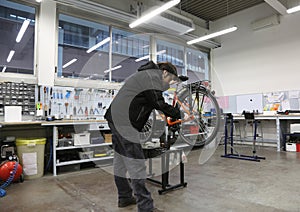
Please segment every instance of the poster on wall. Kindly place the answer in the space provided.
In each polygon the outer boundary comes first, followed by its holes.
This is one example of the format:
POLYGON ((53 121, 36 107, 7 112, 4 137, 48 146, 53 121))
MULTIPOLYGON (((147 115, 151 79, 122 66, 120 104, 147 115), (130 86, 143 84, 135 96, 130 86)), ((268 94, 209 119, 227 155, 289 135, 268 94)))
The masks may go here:
POLYGON ((280 111, 284 108, 289 109, 290 107, 290 102, 285 99, 286 97, 285 92, 281 91, 276 91, 278 92, 272 92, 264 93, 264 111, 280 111))

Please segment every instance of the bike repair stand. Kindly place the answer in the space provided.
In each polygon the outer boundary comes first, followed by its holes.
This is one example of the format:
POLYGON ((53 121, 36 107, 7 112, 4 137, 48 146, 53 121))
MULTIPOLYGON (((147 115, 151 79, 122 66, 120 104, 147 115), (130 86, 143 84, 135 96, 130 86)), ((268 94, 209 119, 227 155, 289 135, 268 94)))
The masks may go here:
MULTIPOLYGON (((161 177, 161 181, 156 180, 151 178, 146 178, 151 182, 161 185, 161 189, 157 191, 160 195, 177 189, 182 188, 187 186, 187 182, 184 181, 184 164, 182 160, 183 154, 184 154, 182 149, 172 149, 172 151, 167 143, 169 142, 170 136, 166 136, 166 143, 165 141, 166 147, 162 148, 149 149, 145 149, 149 156, 154 152, 154 154, 159 155, 161 160, 161 170, 162 174, 161 177), (180 163, 179 166, 180 172, 180 176, 179 183, 174 185, 170 185, 169 182, 169 172, 170 154, 173 154, 171 153, 178 154, 179 154, 180 163)), ((152 157, 149 157, 149 173, 150 177, 154 175, 152 171, 152 166, 153 166, 152 162, 152 157)), ((168 135, 167 131, 169 130, 167 128, 166 130, 166 135, 168 135)))
POLYGON ((226 113, 225 122, 225 129, 224 148, 224 155, 221 155, 221 157, 236 159, 252 161, 260 162, 260 159, 267 159, 264 157, 260 157, 256 155, 256 150, 255 146, 257 135, 257 122, 258 121, 254 120, 254 124, 253 147, 253 155, 251 156, 247 155, 235 154, 233 153, 234 147, 233 136, 234 122, 233 117, 231 113, 227 114, 226 113), (228 138, 230 138, 230 153, 227 152, 228 138), (230 136, 228 136, 228 125, 230 125, 230 136))

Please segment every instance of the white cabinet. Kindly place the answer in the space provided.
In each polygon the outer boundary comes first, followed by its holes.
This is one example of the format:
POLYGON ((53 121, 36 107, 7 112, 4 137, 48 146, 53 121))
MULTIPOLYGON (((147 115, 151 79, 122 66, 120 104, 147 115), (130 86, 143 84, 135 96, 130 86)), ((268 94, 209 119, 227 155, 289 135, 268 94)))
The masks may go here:
POLYGON ((53 156, 53 175, 56 176, 58 167, 66 166, 76 164, 80 164, 90 162, 97 162, 107 160, 113 160, 113 151, 111 147, 111 143, 104 142, 106 140, 101 140, 102 134, 101 132, 110 132, 106 122, 101 120, 97 121, 57 121, 41 124, 44 126, 53 126, 52 158, 53 156), (82 145, 79 143, 82 142, 82 145), (76 140, 74 143, 74 139, 76 140))

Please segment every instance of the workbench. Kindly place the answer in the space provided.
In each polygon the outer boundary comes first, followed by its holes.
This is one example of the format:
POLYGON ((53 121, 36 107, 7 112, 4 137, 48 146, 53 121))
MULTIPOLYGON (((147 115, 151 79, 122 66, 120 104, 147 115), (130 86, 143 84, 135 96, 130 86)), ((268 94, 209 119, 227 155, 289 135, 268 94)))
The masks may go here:
MULTIPOLYGON (((275 122, 276 132, 276 144, 277 150, 278 152, 282 150, 283 150, 283 133, 288 133, 289 131, 287 124, 289 122, 299 122, 300 124, 300 114, 298 115, 291 115, 293 114, 287 115, 268 115, 256 114, 255 117, 256 120, 265 121, 273 121, 275 122)), ((244 116, 235 114, 233 114, 234 120, 245 120, 244 116)), ((263 128, 263 124, 262 122, 262 126, 263 128)))

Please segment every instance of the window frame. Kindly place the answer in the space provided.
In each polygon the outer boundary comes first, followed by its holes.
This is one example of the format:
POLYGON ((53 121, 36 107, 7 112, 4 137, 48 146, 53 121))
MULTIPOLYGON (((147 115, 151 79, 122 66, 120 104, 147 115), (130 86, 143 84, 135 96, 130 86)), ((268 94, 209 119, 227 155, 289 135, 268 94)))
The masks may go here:
POLYGON ((38 36, 38 32, 37 34, 38 26, 38 17, 40 13, 40 8, 38 3, 34 2, 30 2, 19 0, 17 0, 12 3, 15 3, 34 8, 35 12, 34 17, 35 22, 34 29, 34 37, 33 56, 33 74, 10 73, 4 73, 0 72, 0 76, 1 80, 0 81, 19 82, 21 81, 25 83, 36 84, 37 84, 37 68, 36 70, 37 62, 37 54, 38 36))
MULTIPOLYGON (((110 29, 115 28, 133 33, 134 34, 138 34, 145 33, 150 35, 149 50, 150 57, 155 63, 157 59, 151 56, 157 52, 152 52, 157 48, 150 45, 156 45, 156 42, 158 39, 173 43, 182 46, 184 50, 183 53, 183 63, 184 65, 183 74, 187 74, 187 65, 186 56, 187 52, 186 49, 189 48, 209 54, 208 55, 208 78, 211 79, 210 56, 210 50, 200 46, 196 45, 192 45, 190 46, 186 44, 186 40, 168 34, 167 37, 158 33, 156 34, 149 30, 150 29, 140 28, 130 29, 127 24, 122 23, 124 22, 115 22, 115 20, 106 17, 100 14, 93 12, 86 11, 85 9, 79 8, 69 8, 63 5, 57 4, 57 18, 60 13, 78 18, 80 18, 91 21, 95 22, 95 19, 98 20, 97 23, 106 25, 110 27, 110 29)), ((96 80, 88 80, 76 79, 78 85, 79 82, 83 86, 88 87, 97 85, 98 86, 103 87, 102 83, 103 84, 116 85, 120 87, 123 83, 107 82, 96 80)), ((55 75, 55 80, 54 85, 74 85, 74 83, 67 81, 74 81, 74 79, 67 78, 65 79, 57 78, 55 75)), ((112 52, 110 52, 111 56, 110 67, 111 69, 113 65, 112 62, 112 52)), ((112 46, 110 46, 110 50, 112 51, 112 46)), ((118 48, 122 47, 119 44, 118 48)), ((58 24, 58 17, 57 19, 57 26, 58 24)), ((111 80, 111 77, 108 79, 111 80)), ((58 35, 58 33, 55 34, 58 35)))

